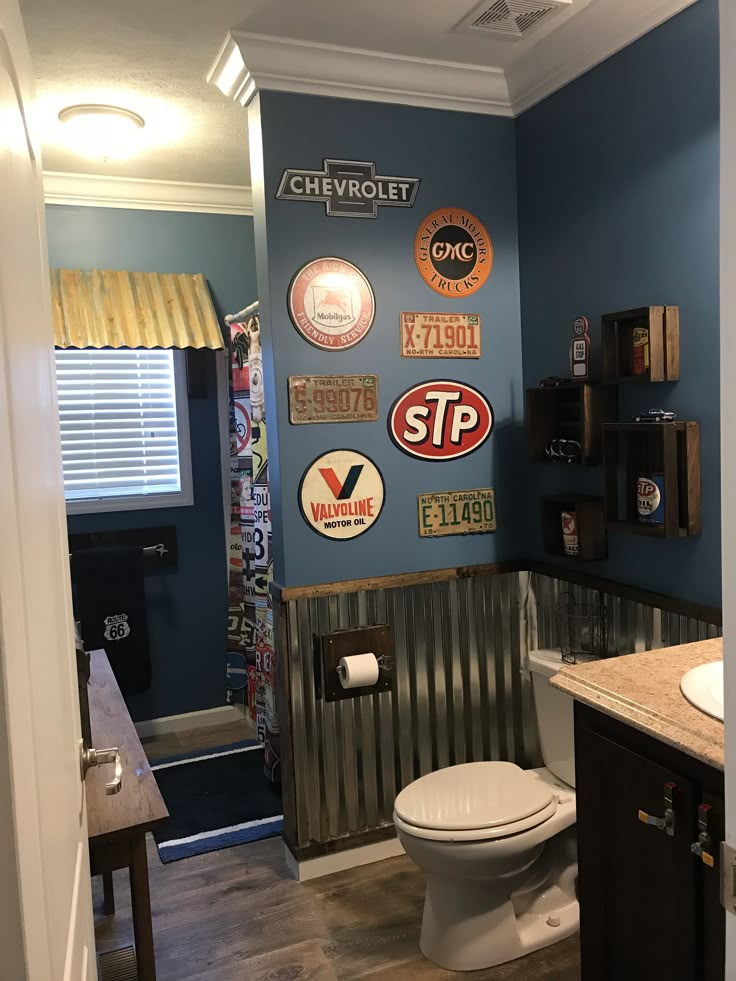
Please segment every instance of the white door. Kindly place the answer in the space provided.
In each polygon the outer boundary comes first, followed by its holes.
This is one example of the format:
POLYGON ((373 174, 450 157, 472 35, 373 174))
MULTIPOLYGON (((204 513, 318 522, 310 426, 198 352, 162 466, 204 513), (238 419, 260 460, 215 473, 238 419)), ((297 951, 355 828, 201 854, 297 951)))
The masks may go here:
POLYGON ((32 72, 17 0, 0 0, 0 977, 5 981, 94 981, 96 974, 87 847, 84 785, 80 778, 79 745, 80 731, 61 464, 39 146, 33 127, 32 72))

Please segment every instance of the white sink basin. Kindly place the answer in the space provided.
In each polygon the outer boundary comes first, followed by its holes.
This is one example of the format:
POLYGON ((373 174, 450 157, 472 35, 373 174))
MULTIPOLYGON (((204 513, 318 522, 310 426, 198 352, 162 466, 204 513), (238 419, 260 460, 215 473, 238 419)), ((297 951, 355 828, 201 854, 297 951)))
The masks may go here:
POLYGON ((723 722, 724 716, 724 684, 723 661, 701 664, 687 672, 682 678, 680 684, 681 690, 685 697, 697 708, 703 712, 723 722))

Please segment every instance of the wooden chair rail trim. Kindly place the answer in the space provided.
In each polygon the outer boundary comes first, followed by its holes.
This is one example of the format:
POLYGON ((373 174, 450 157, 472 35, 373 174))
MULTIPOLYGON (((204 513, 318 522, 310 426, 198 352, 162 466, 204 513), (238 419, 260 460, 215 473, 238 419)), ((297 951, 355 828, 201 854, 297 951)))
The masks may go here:
POLYGON ((587 573, 560 567, 550 563, 534 561, 525 564, 528 571, 559 579, 635 602, 705 622, 720 627, 723 621, 721 608, 682 599, 669 595, 647 590, 628 584, 595 576, 587 573))
POLYGON ((434 570, 304 586, 286 587, 274 583, 271 588, 275 600, 284 603, 297 600, 308 599, 372 590, 387 589, 449 581, 473 577, 525 571, 537 573, 677 614, 709 623, 716 626, 722 626, 722 609, 659 593, 573 569, 535 560, 515 560, 488 564, 447 568, 434 570))
POLYGON ((274 598, 283 602, 371 590, 396 588, 440 582, 485 575, 522 571, 526 566, 525 562, 507 561, 497 563, 439 569, 412 573, 398 574, 345 581, 293 587, 285 587, 274 583, 271 588, 274 598))

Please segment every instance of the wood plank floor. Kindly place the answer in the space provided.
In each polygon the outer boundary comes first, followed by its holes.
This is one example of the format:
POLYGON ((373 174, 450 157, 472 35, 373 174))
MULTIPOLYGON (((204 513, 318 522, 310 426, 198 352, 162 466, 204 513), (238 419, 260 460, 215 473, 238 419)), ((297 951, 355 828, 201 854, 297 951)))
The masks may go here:
POLYGON ((256 728, 250 719, 244 716, 242 719, 216 725, 151 736, 140 740, 150 762, 166 757, 225 745, 245 739, 256 738, 256 728))
MULTIPOLYGON (((578 938, 565 941, 522 960, 485 971, 459 975, 436 968, 422 957, 418 945, 424 890, 423 874, 406 858, 398 858, 301 884, 289 877, 281 838, 270 839, 163 865, 150 835, 148 848, 158 981, 445 981, 454 977, 471 981, 580 981, 578 938)), ((151 737, 142 741, 150 760, 225 744, 255 735, 248 719, 220 725, 151 737)), ((94 880, 95 922, 98 950, 102 952, 133 943, 129 893, 126 872, 115 872, 117 915, 103 916, 101 879, 94 880)))
MULTIPOLYGON (((577 937, 520 960, 488 971, 459 975, 437 969, 423 958, 417 947, 424 889, 423 876, 407 858, 397 858, 300 884, 288 876, 281 839, 271 839, 163 865, 149 836, 151 895, 159 981, 442 981, 453 978, 481 981, 580 981, 577 937)), ((101 879, 94 881, 96 935, 99 952, 132 943, 129 894, 125 871, 115 873, 117 915, 106 918, 102 913, 101 879)))

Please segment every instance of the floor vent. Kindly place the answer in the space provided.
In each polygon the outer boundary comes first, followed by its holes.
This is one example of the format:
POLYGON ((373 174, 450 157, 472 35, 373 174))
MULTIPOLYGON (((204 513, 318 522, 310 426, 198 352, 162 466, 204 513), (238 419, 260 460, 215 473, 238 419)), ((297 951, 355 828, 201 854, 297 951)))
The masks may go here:
POLYGON ((98 969, 99 981, 138 981, 139 978, 135 954, 135 948, 131 945, 100 954, 98 958, 98 969))
POLYGON ((482 32, 507 38, 520 39, 525 37, 536 28, 547 23, 557 15, 569 9, 573 0, 494 0, 489 4, 487 0, 458 25, 458 29, 482 32))

